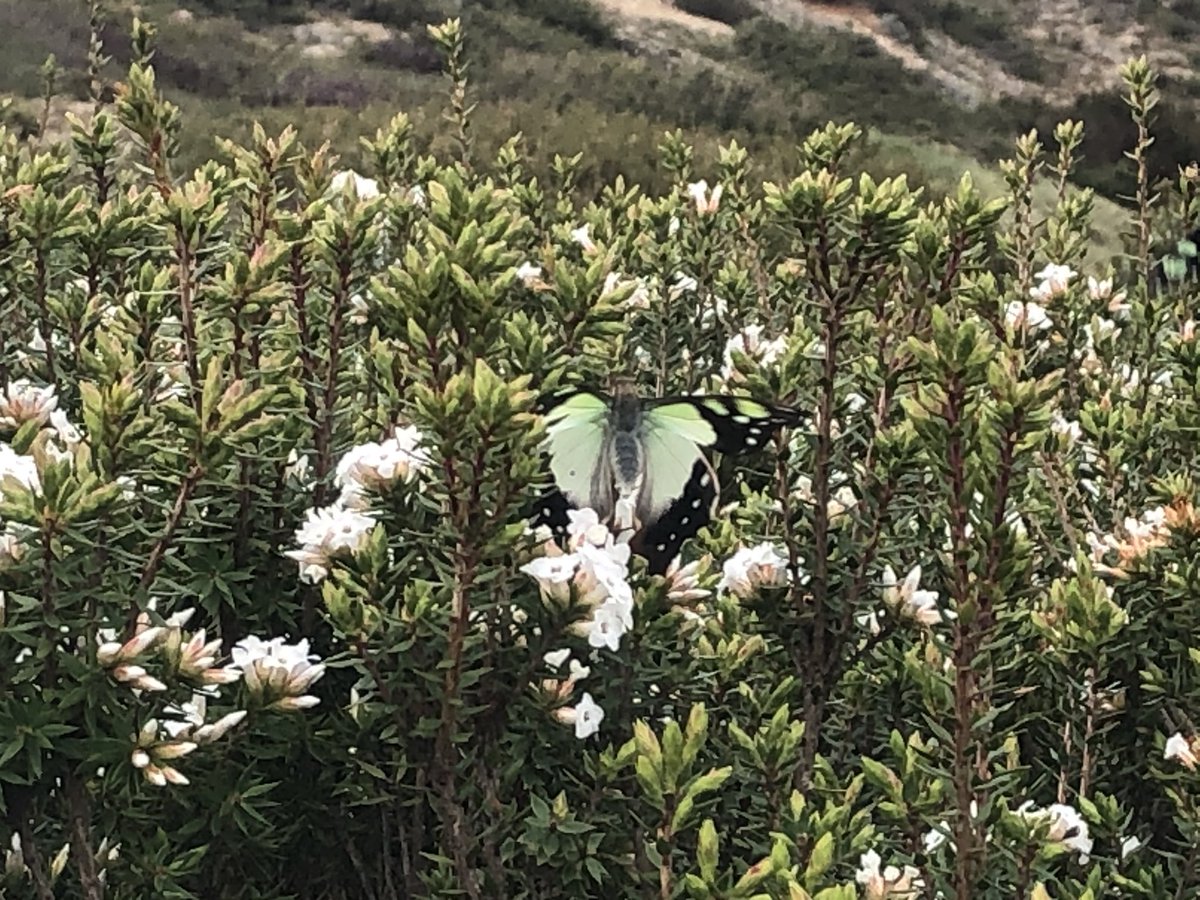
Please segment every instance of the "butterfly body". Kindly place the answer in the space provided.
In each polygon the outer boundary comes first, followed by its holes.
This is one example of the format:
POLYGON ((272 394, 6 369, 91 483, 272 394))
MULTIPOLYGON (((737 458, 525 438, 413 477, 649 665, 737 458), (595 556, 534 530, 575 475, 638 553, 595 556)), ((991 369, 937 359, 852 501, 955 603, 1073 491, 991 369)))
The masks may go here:
POLYGON ((611 396, 580 391, 555 400, 546 415, 550 464, 557 486, 540 503, 534 524, 549 526, 557 535, 565 534, 568 509, 587 507, 617 531, 633 530, 632 548, 648 559, 651 572, 664 572, 684 541, 711 521, 719 491, 716 473, 704 452, 740 453, 764 446, 775 429, 799 422, 800 413, 733 396, 694 396, 642 399, 631 379, 617 379, 611 396))

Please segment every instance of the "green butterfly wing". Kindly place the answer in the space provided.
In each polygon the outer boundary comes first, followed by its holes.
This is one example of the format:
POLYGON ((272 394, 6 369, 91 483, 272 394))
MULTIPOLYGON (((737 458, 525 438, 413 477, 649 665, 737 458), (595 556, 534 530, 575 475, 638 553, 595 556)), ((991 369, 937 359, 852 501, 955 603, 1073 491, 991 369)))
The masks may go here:
POLYGON ((596 395, 580 391, 559 403, 545 415, 551 470, 558 488, 570 503, 578 507, 592 507, 602 514, 611 504, 611 478, 607 477, 606 428, 608 416, 608 402, 596 395))

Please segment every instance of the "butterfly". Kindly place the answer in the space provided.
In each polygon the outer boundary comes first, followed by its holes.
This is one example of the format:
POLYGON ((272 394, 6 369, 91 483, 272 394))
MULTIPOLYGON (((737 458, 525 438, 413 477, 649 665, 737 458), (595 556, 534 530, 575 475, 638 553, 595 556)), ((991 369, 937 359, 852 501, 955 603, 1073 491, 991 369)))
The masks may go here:
POLYGON ((803 417, 799 411, 730 395, 696 395, 641 399, 631 378, 617 378, 611 395, 580 390, 553 398, 546 411, 547 445, 555 488, 540 499, 532 524, 547 527, 559 538, 566 533, 570 508, 589 508, 618 532, 632 530, 631 549, 647 559, 650 573, 664 574, 684 542, 708 524, 715 512, 719 490, 717 474, 705 451, 737 455, 765 447, 780 428, 798 424, 803 417))

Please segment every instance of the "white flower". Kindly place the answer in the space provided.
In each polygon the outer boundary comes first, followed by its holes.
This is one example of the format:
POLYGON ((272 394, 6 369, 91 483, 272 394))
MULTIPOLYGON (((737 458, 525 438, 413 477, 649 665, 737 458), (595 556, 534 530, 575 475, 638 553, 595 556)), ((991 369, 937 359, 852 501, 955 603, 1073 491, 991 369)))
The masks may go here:
POLYGON ((590 646, 597 648, 606 647, 615 653, 619 649, 621 637, 633 627, 632 612, 632 604, 610 597, 594 609, 591 620, 580 624, 586 635, 590 646))
POLYGON ((307 454, 301 455, 297 449, 293 448, 289 454, 284 474, 285 478, 296 483, 303 484, 307 477, 310 466, 310 462, 307 454))
POLYGON ((1072 444, 1082 438, 1082 429, 1079 421, 1066 419, 1060 411, 1056 410, 1053 414, 1050 425, 1053 433, 1067 436, 1068 443, 1072 444))
POLYGON ((1122 859, 1127 858, 1130 854, 1134 853, 1143 846, 1143 841, 1136 836, 1130 836, 1123 840, 1120 847, 1120 855, 1122 859))
POLYGON ((74 447, 82 441, 82 436, 78 429, 71 423, 65 411, 57 408, 49 415, 49 423, 55 430, 59 439, 69 447, 74 447))
POLYGON ((1039 809, 1030 801, 1026 801, 1016 810, 1016 814, 1032 825, 1044 824, 1048 826, 1047 839, 1054 843, 1059 843, 1080 854, 1080 863, 1086 863, 1093 846, 1093 842, 1089 835, 1088 826, 1076 809, 1068 804, 1054 804, 1044 809, 1039 809))
POLYGON ((590 224, 585 224, 571 231, 570 235, 571 239, 582 247, 585 253, 590 253, 595 251, 596 247, 590 236, 590 224))
POLYGON ((776 587, 785 585, 789 582, 790 574, 788 568, 789 560, 778 552, 772 544, 765 542, 754 547, 740 549, 723 564, 723 576, 718 585, 718 590, 726 590, 742 598, 749 597, 761 587, 776 587))
POLYGON ((377 522, 369 516, 336 503, 330 506, 306 511, 306 522, 296 531, 295 536, 299 549, 288 551, 284 555, 297 561, 300 567, 301 580, 316 584, 327 576, 331 562, 337 556, 357 553, 364 547, 377 522))
POLYGON ((35 421, 42 425, 46 424, 58 404, 54 386, 38 387, 25 378, 8 383, 0 396, 0 428, 15 430, 30 421, 35 421))
POLYGON ((706 179, 688 185, 688 193, 695 203, 698 214, 702 216, 711 214, 717 211, 724 187, 718 184, 710 190, 706 179))
POLYGON ((570 586, 581 561, 577 554, 545 555, 521 566, 520 570, 538 582, 543 598, 565 603, 570 595, 570 586))
POLYGON ((585 692, 576 706, 563 708, 555 711, 556 718, 565 724, 574 724, 576 738, 582 740, 597 733, 605 715, 604 711, 594 700, 590 694, 585 692))
POLYGON ((565 648, 558 650, 545 653, 543 658, 547 665, 556 670, 558 669, 570 658, 571 652, 569 648, 565 648))
POLYGON ((646 284, 642 279, 632 278, 627 278, 616 272, 608 272, 600 295, 604 297, 615 291, 632 285, 634 289, 624 301, 624 305, 628 308, 648 309, 650 305, 650 293, 646 284))
POLYGON ((1052 322, 1043 307, 1037 303, 1031 302, 1012 301, 1006 306, 1005 320, 1007 325, 1015 330, 1023 327, 1027 330, 1033 332, 1047 329, 1052 327, 1052 322))
POLYGON ((568 682, 572 684, 576 683, 585 679, 590 675, 591 671, 590 667, 582 665, 578 660, 572 659, 569 662, 569 673, 568 682))
POLYGON ((351 323, 357 325, 364 325, 369 322, 371 309, 370 305, 361 293, 355 293, 349 299, 350 305, 350 309, 348 318, 351 323))
POLYGON ((672 300, 676 299, 685 293, 695 292, 698 287, 698 283, 696 279, 683 273, 676 273, 675 280, 669 287, 668 294, 672 300))
POLYGON ((1050 264, 1033 276, 1041 282, 1030 291, 1030 295, 1035 301, 1043 302, 1066 292, 1069 288, 1071 279, 1075 277, 1077 273, 1067 265, 1050 264))
POLYGON ((886 607, 902 618, 907 618, 924 625, 931 625, 956 616, 952 611, 941 611, 938 606, 939 594, 935 591, 923 590, 919 588, 920 578, 922 573, 920 565, 915 565, 908 573, 903 583, 897 585, 897 577, 891 566, 886 566, 883 575, 883 601, 886 607))
POLYGON ((1126 292, 1122 290, 1113 292, 1113 281, 1111 277, 1099 281, 1090 275, 1087 279, 1089 297, 1094 301, 1107 301, 1106 306, 1108 312, 1117 318, 1122 320, 1127 318, 1130 307, 1126 300, 1126 292))
POLYGON ((32 457, 18 454, 6 443, 0 442, 0 490, 6 478, 12 478, 19 484, 29 490, 35 492, 40 491, 40 479, 36 463, 32 457))
POLYGON ((421 185, 413 185, 408 189, 407 196, 409 201, 416 207, 423 209, 427 206, 427 198, 426 193, 421 185))
POLYGON ((938 827, 931 829, 923 835, 922 842, 925 853, 930 854, 948 841, 948 835, 949 827, 947 823, 943 821, 938 823, 938 827))
POLYGON ((1164 759, 1177 761, 1189 770, 1195 770, 1198 760, 1194 752, 1190 741, 1183 736, 1179 731, 1167 739, 1164 751, 1164 759))
POLYGON ((340 193, 344 191, 348 184, 352 183, 355 195, 360 199, 370 199, 380 196, 378 181, 361 176, 353 170, 341 170, 333 176, 330 187, 331 193, 340 193))
POLYGON ((543 268, 527 261, 519 266, 516 271, 517 278, 522 281, 526 287, 534 287, 542 283, 543 273, 543 268))
POLYGON ((876 636, 882 632, 882 626, 880 620, 880 611, 872 611, 872 612, 861 614, 855 617, 855 621, 859 626, 867 629, 871 635, 876 636))
POLYGON ((860 866, 856 876, 856 882, 864 886, 866 900, 888 900, 892 898, 907 900, 917 897, 923 885, 919 870, 908 864, 902 870, 894 865, 890 865, 881 870, 881 859, 878 853, 872 850, 860 855, 860 866))
POLYGON ((726 341, 723 353, 723 364, 720 376, 727 381, 740 376, 736 369, 733 356, 734 352, 747 356, 757 365, 765 368, 774 364, 786 349, 786 340, 782 338, 767 339, 763 337, 764 327, 759 325, 749 325, 726 341))

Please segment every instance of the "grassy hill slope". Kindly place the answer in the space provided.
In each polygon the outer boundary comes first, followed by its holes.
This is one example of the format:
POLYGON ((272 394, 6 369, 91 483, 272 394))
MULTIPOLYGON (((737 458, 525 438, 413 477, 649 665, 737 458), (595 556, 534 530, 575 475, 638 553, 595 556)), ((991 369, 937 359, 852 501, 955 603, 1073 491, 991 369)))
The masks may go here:
MULTIPOLYGON (((963 170, 974 170, 984 184, 1000 184, 984 172, 1019 133, 1037 126, 1045 136, 1060 117, 1085 118, 1091 130, 1078 180, 1113 198, 1129 187, 1123 152, 1133 136, 1116 87, 1118 62, 1134 51, 1149 51, 1167 76, 1156 152, 1162 174, 1187 160, 1199 136, 1191 60, 1200 56, 1193 21, 1200 21, 1200 2, 1083 4, 1083 0, 866 0, 855 5, 781 0, 482 0, 454 4, 465 21, 470 46, 479 153, 486 155, 517 130, 543 165, 555 154, 585 150, 583 188, 592 189, 620 175, 657 185, 656 147, 664 131, 679 127, 702 145, 701 171, 719 142, 736 137, 775 178, 788 172, 796 144, 808 130, 830 119, 865 124, 876 135, 863 169, 902 172, 936 192, 948 188, 963 170)), ((453 11, 440 0, 194 0, 186 8, 170 0, 143 0, 136 9, 159 26, 159 80, 185 113, 185 155, 192 164, 212 154, 216 135, 240 136, 258 119, 271 131, 296 122, 305 141, 329 140, 350 165, 358 160, 357 136, 369 132, 399 108, 409 112, 423 141, 437 142, 445 85, 423 27, 453 11)), ((83 95, 87 37, 86 10, 80 0, 0 0, 0 91, 15 95, 27 129, 37 129, 42 62, 53 52, 61 69, 50 126, 83 95)), ((105 48, 114 57, 106 76, 120 78, 128 57, 127 28, 134 6, 109 0, 105 48)), ((1101 224, 1119 213, 1108 203, 1099 210, 1101 224)))

